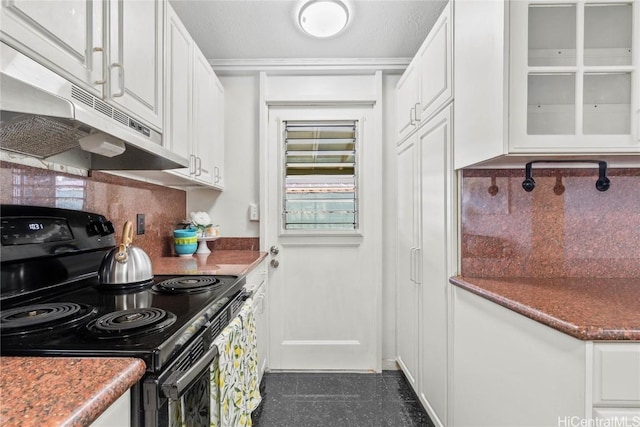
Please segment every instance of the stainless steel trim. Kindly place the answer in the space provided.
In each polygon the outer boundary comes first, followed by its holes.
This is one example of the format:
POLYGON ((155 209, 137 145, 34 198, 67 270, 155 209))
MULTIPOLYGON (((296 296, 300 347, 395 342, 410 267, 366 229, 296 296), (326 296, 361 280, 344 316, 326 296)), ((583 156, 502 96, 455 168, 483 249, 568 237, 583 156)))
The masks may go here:
POLYGON ((183 371, 177 371, 171 374, 167 380, 161 384, 161 390, 164 396, 171 399, 176 400, 181 398, 183 394, 195 380, 207 370, 218 354, 218 350, 216 346, 212 344, 209 350, 193 365, 185 372, 183 371))

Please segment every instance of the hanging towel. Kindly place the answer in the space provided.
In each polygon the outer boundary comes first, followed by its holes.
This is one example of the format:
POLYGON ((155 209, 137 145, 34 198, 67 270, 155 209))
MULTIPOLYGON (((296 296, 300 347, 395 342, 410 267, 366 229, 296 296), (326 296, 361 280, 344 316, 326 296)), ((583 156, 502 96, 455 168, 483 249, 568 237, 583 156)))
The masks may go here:
POLYGON ((259 389, 259 374, 256 325, 253 310, 253 303, 250 298, 242 308, 239 314, 242 321, 242 325, 243 331, 242 335, 244 354, 244 376, 246 406, 249 415, 257 408, 261 401, 259 389))
POLYGON ((210 372, 210 385, 211 427, 241 427, 252 426, 251 413, 258 405, 261 399, 257 382, 258 375, 255 324, 252 313, 252 299, 247 299, 240 312, 214 341, 219 353, 217 361, 212 364, 210 372))

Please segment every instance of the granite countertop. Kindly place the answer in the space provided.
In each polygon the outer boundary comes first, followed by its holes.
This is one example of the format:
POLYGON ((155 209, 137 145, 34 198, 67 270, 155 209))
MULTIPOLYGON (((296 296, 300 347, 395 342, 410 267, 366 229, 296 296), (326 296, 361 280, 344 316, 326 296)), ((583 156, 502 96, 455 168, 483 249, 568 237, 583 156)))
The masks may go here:
POLYGON ((167 257, 155 257, 151 258, 154 276, 163 274, 180 275, 245 275, 250 271, 257 266, 259 262, 267 256, 267 252, 261 252, 249 250, 214 250, 209 254, 196 254, 186 257, 177 256, 167 257))
POLYGON ((450 279, 451 283, 523 315, 581 340, 640 340, 640 279, 587 278, 482 278, 455 276, 450 279))
POLYGON ((51 426, 58 425, 68 427, 87 426, 122 395, 144 375, 145 365, 143 361, 135 358, 65 358, 43 357, 0 357, 0 387, 2 398, 0 406, 0 424, 8 426, 51 426))

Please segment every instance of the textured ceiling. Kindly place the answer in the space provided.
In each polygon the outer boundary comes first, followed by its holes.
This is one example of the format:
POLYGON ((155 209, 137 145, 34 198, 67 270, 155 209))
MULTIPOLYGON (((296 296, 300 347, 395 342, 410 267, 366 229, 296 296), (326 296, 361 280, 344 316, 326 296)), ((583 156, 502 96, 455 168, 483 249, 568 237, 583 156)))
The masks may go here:
POLYGON ((213 62, 221 60, 292 59, 308 59, 312 58, 337 59, 365 58, 369 59, 392 58, 408 58, 413 57, 447 1, 427 0, 345 0, 350 9, 351 19, 346 29, 337 36, 327 39, 314 39, 301 32, 295 19, 302 1, 284 0, 169 0, 177 13, 206 57, 213 62))

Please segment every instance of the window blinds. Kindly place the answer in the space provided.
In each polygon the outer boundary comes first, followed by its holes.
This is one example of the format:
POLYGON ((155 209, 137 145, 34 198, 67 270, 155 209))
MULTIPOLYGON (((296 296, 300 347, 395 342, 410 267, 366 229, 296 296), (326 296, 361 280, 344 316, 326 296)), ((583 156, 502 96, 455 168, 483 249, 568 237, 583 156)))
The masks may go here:
POLYGON ((357 121, 315 122, 285 121, 285 165, 283 222, 285 230, 354 230, 358 228, 357 177, 356 151, 357 143, 357 121))

